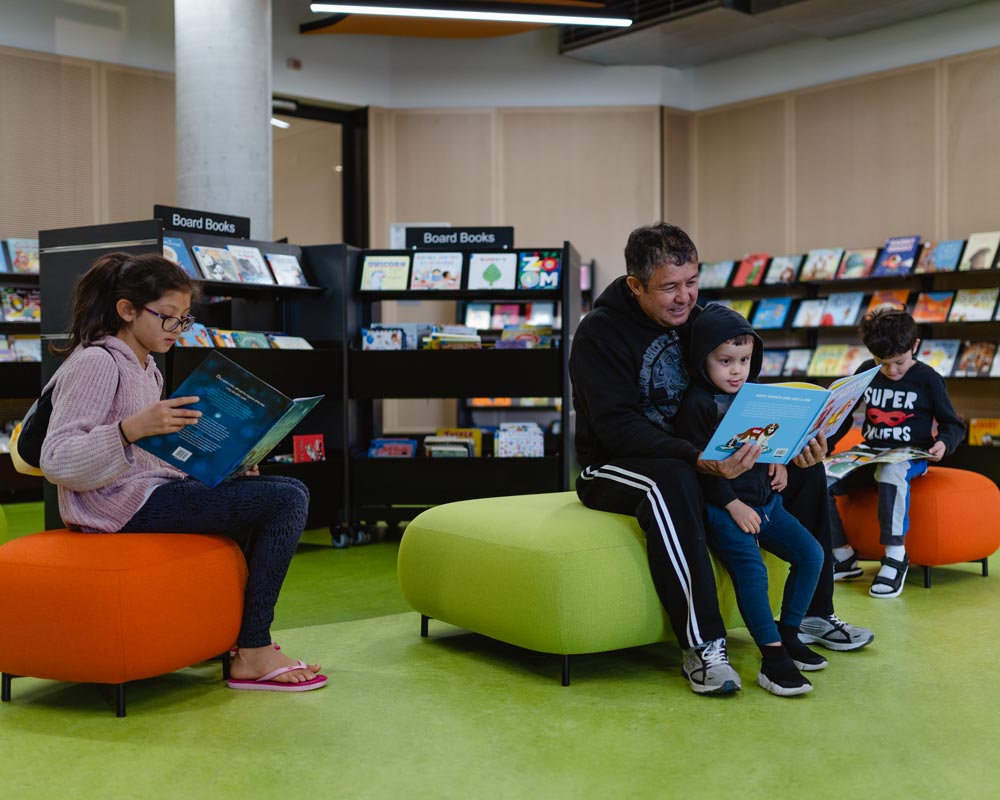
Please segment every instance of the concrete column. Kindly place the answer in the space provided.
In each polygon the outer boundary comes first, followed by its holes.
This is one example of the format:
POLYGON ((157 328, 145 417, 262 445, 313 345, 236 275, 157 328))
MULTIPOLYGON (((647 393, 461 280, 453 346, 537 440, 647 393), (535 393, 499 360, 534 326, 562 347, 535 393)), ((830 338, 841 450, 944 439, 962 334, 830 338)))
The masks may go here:
POLYGON ((254 239, 270 240, 273 217, 271 105, 272 89, 272 31, 271 0, 174 0, 176 67, 177 178, 177 204, 182 207, 246 216, 251 219, 251 234, 254 239))

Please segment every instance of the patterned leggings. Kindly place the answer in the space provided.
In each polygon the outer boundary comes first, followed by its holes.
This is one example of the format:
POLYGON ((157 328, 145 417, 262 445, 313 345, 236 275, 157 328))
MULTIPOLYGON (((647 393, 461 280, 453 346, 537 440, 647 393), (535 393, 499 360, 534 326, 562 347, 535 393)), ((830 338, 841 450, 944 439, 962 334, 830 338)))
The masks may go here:
POLYGON ((227 481, 213 488, 192 479, 174 480, 155 489, 146 502, 119 532, 174 532, 216 534, 230 537, 241 545, 247 558, 249 576, 245 593, 243 616, 237 646, 247 648, 268 646, 271 642, 270 629, 278 596, 290 563, 306 523, 309 501, 308 488, 298 480, 282 476, 253 476, 227 481))

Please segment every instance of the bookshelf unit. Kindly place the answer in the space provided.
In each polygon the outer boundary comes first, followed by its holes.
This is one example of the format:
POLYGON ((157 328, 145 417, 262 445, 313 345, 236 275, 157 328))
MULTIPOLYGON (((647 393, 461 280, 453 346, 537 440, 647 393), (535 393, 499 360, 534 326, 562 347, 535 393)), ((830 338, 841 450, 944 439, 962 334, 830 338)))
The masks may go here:
MULTIPOLYGON (((348 446, 349 522, 354 531, 381 520, 392 524, 411 519, 418 509, 412 508, 472 498, 564 490, 570 487, 575 465, 572 446, 574 422, 571 410, 568 353, 580 310, 580 257, 568 241, 559 248, 511 248, 510 252, 560 251, 560 275, 558 289, 361 291, 361 259, 356 263, 352 297, 354 327, 349 332, 347 402, 351 423, 348 446), (421 439, 423 434, 383 433, 381 405, 382 399, 455 398, 461 401, 474 397, 550 397, 562 399, 558 424, 545 434, 545 456, 536 458, 497 458, 492 455, 492 437, 484 436, 482 458, 427 458, 419 450, 415 458, 368 458, 367 453, 371 438, 385 435, 421 439), (502 303, 555 302, 561 320, 552 332, 559 342, 551 348, 523 349, 361 350, 360 329, 380 321, 382 300, 458 301, 458 306, 474 301, 502 303)), ((467 286, 469 255, 492 252, 482 248, 449 248, 447 252, 463 252, 463 287, 467 286)), ((378 251, 366 251, 375 255, 413 255, 416 251, 378 251)), ((460 407, 458 425, 468 426, 469 410, 460 407)))
MULTIPOLYGON (((323 433, 327 461, 308 463, 262 463, 261 473, 290 475, 303 481, 311 491, 309 526, 333 526, 345 514, 346 478, 342 445, 347 436, 343 400, 346 380, 345 317, 346 276, 358 251, 341 244, 300 247, 293 245, 167 230, 160 219, 40 232, 42 299, 49 312, 43 316, 42 339, 61 338, 68 326, 70 297, 75 280, 100 256, 117 250, 136 253, 162 252, 163 234, 182 237, 189 248, 195 244, 223 247, 228 243, 255 246, 270 252, 296 254, 311 285, 300 287, 199 280, 202 296, 191 312, 206 325, 231 329, 277 332, 307 338, 314 350, 219 348, 224 355, 290 396, 325 394, 325 398, 296 429, 295 433, 323 433)), ((211 350, 207 348, 179 348, 175 345, 165 356, 155 356, 165 379, 165 395, 169 395, 211 350)), ((61 527, 55 488, 46 483, 46 528, 61 527)), ((63 360, 43 352, 42 381, 47 381, 63 360)), ((291 452, 291 438, 275 447, 275 453, 291 452)))

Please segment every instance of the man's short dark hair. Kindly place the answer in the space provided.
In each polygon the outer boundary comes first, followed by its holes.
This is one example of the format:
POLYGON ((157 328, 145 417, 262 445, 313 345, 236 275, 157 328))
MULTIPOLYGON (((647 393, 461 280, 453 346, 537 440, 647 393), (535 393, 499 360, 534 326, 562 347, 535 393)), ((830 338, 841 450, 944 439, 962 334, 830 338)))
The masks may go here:
POLYGON ((637 228, 630 234, 624 251, 627 274, 639 280, 643 288, 648 287, 648 283, 656 269, 665 265, 682 266, 688 263, 698 261, 697 249, 688 235, 679 227, 663 222, 637 228))
POLYGON ((863 343, 876 358, 887 359, 913 351, 917 340, 917 326, 913 317, 903 308, 890 305, 883 305, 866 314, 859 326, 859 332, 863 343))

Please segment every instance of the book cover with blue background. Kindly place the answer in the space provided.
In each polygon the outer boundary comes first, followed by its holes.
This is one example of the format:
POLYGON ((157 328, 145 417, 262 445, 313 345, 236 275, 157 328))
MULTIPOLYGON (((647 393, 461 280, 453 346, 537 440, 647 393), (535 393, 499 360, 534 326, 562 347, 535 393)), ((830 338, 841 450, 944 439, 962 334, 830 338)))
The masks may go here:
POLYGON ((175 237, 163 236, 163 253, 164 257, 176 263, 191 277, 197 279, 201 279, 201 273, 192 260, 190 255, 184 242, 181 238, 175 237))

